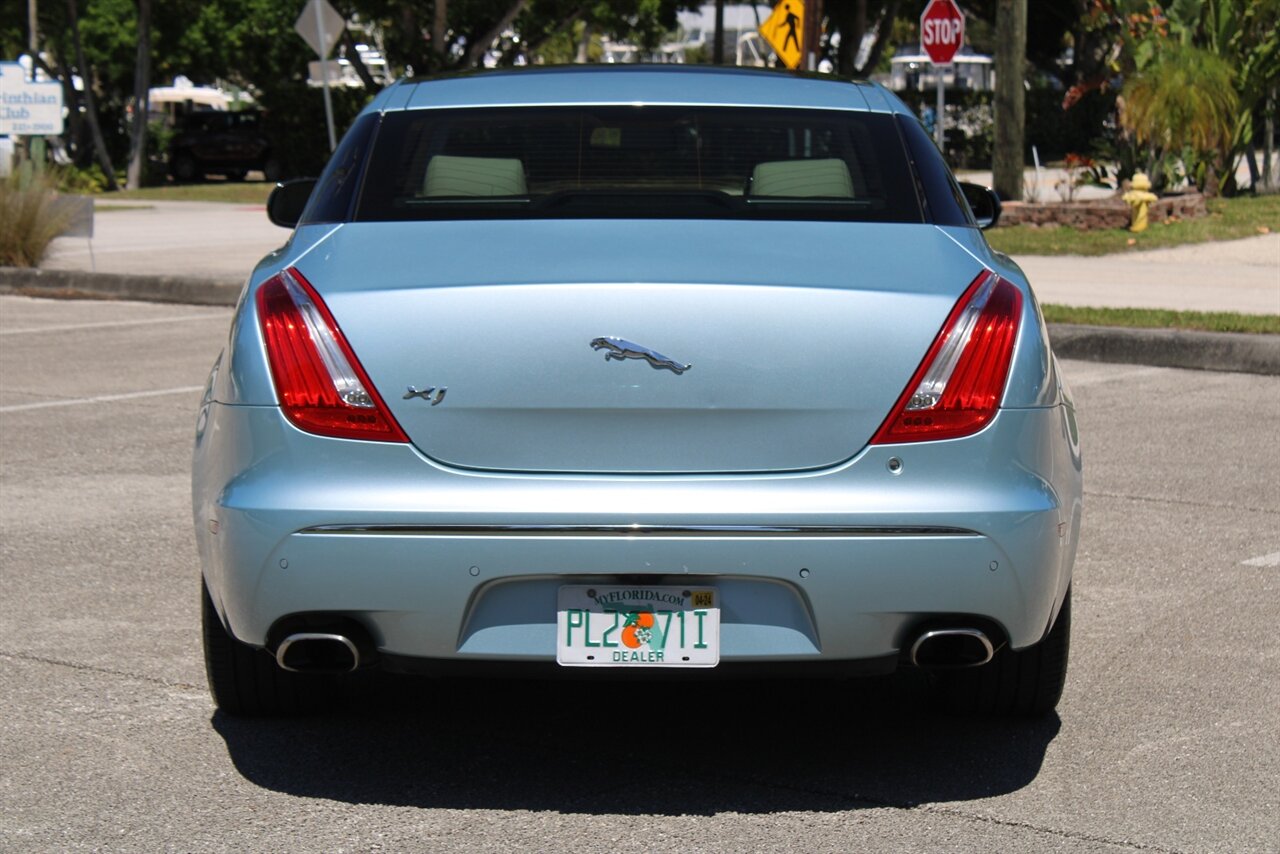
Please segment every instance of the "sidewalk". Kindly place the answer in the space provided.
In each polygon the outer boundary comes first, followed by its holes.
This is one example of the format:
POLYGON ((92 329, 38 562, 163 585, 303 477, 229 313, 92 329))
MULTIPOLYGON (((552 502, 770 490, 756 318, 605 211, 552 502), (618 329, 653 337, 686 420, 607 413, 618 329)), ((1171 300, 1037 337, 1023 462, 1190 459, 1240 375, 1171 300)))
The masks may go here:
POLYGON ((60 238, 54 241, 41 269, 151 276, 177 276, 242 284, 260 257, 282 245, 292 233, 269 223, 263 206, 194 202, 117 202, 100 199, 97 204, 120 208, 95 213, 93 238, 60 238))
MULTIPOLYGON (((1230 311, 1253 314, 1280 314, 1280 233, 1242 239, 1096 257, 1064 256, 1015 256, 1043 303, 1087 307, 1166 309, 1204 311, 1230 311)), ((1045 202, 1061 199, 1055 184, 1068 178, 1063 169, 1046 167, 1040 173, 1038 197, 1045 202)), ((1115 196, 1114 189, 1086 186, 1076 190, 1076 199, 1097 199, 1115 196)), ((962 180, 991 186, 991 171, 967 171, 956 174, 962 180)), ((1035 169, 1025 169, 1026 186, 1036 185, 1035 169)), ((1247 170, 1241 164, 1239 179, 1248 184, 1247 170)))
POLYGON ((1233 241, 1214 242, 1096 257, 1064 256, 1016 256, 1041 302, 1075 306, 1153 308, 1204 311, 1230 311, 1251 314, 1280 314, 1280 234, 1270 234, 1233 241))
MULTIPOLYGON (((124 299, 232 304, 258 259, 281 246, 292 233, 269 223, 262 206, 195 202, 120 202, 121 208, 95 214, 95 239, 58 238, 39 273, 0 269, 0 292, 37 294, 92 295, 124 299)), ((1280 233, 1246 239, 1100 257, 1056 256, 1016 256, 1041 302, 1078 306, 1127 307, 1280 314, 1280 233)), ((1052 333, 1060 355, 1171 366, 1280 373, 1280 336, 1226 335, 1170 331, 1056 327, 1052 333)))
MULTIPOLYGON (((1126 307, 1253 313, 1280 313, 1280 233, 1239 240, 1098 257, 1060 256, 1019 256, 1014 259, 1024 268, 1041 302, 1077 306, 1126 307)), ((56 239, 42 269, 152 276, 185 277, 241 285, 260 257, 282 245, 291 233, 269 223, 263 207, 199 202, 151 202, 96 214, 93 244, 82 238, 56 239)))

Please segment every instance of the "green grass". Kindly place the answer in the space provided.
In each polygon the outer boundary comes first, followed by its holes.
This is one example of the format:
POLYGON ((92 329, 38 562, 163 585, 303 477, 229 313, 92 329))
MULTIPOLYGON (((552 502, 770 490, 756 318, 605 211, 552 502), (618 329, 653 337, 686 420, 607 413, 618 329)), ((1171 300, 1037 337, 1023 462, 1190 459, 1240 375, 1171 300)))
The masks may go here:
POLYGON ((249 204, 265 204, 268 196, 275 185, 269 182, 211 182, 206 183, 149 187, 131 191, 122 191, 115 193, 103 193, 95 198, 106 204, 116 200, 185 201, 198 201, 249 204))
POLYGON ((1202 312, 1153 309, 1076 307, 1052 304, 1044 304, 1042 310, 1047 322, 1137 328, 1154 328, 1244 333, 1280 334, 1280 314, 1257 315, 1228 312, 1202 312))
POLYGON ((1154 223, 1144 232, 1135 234, 1123 229, 1092 230, 1084 231, 1069 227, 1049 228, 1023 226, 999 227, 986 232, 989 243, 997 250, 1013 255, 1100 255, 1247 237, 1269 232, 1280 232, 1280 195, 1208 200, 1209 216, 1170 223, 1154 223))
POLYGON ((142 204, 118 204, 102 203, 95 201, 94 208, 94 213, 105 213, 118 211, 137 210, 153 210, 155 206, 142 204))

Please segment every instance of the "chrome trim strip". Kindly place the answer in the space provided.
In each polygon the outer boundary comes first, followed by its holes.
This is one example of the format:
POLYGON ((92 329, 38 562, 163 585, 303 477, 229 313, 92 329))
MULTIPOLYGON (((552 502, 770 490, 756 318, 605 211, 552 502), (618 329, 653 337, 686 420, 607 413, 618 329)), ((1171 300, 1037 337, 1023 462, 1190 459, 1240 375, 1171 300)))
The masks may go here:
POLYGON ((960 537, 981 536, 969 529, 938 526, 847 526, 767 525, 563 525, 541 524, 485 525, 451 525, 381 524, 377 525, 326 525, 310 527, 297 532, 306 535, 383 535, 449 537, 559 537, 655 537, 664 538, 697 537, 765 538, 774 537, 831 538, 888 537, 899 536, 960 537))
POLYGON ((414 96, 411 92, 406 103, 397 107, 384 107, 383 112, 400 112, 452 110, 467 110, 562 107, 567 108, 620 107, 678 107, 689 108, 795 110, 870 113, 894 115, 894 110, 869 109, 865 101, 863 105, 847 105, 811 103, 781 104, 769 102, 752 102, 668 100, 620 101, 609 100, 579 101, 560 100, 554 101, 529 101, 478 103, 443 103, 414 105, 409 103, 414 96))

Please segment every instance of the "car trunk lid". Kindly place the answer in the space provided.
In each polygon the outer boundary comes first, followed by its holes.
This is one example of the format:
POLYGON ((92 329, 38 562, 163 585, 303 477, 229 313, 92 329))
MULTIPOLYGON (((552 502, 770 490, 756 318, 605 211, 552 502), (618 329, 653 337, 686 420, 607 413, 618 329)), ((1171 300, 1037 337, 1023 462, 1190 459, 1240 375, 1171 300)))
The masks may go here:
POLYGON ((538 473, 657 474, 780 472, 828 467, 855 456, 883 422, 959 296, 981 268, 977 261, 938 229, 924 225, 791 222, 558 220, 355 224, 341 227, 297 264, 323 298, 394 416, 421 452, 442 464, 475 469, 538 473))

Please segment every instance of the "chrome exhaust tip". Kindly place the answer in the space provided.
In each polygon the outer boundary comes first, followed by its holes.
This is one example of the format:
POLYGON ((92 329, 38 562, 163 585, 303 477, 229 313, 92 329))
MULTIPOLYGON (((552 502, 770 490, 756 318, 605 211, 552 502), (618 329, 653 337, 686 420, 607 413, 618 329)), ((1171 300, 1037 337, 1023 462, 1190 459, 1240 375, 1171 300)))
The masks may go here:
POLYGON ((327 633, 296 633, 288 636, 281 642, 276 652, 276 662, 283 669, 290 672, 328 674, 348 673, 358 669, 362 660, 357 644, 344 635, 327 633))
POLYGON ((977 629, 958 628, 933 630, 922 633, 911 646, 910 659, 913 665, 924 668, 964 668, 980 666, 989 663, 994 655, 995 649, 986 634, 977 629))

